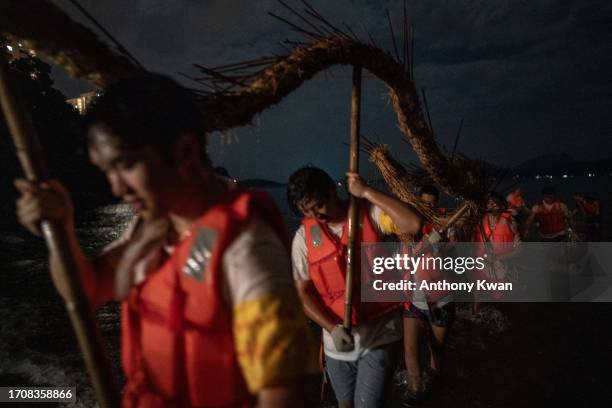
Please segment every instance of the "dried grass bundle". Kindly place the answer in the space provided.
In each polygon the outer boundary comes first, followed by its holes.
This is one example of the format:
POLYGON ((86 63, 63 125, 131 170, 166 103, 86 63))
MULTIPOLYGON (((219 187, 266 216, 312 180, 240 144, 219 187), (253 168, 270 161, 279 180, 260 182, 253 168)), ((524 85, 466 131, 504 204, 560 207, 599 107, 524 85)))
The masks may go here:
MULTIPOLYGON (((425 119, 412 77, 412 58, 404 43, 404 60, 400 62, 398 51, 395 58, 389 53, 377 47, 371 37, 369 43, 361 42, 352 30, 344 31, 332 25, 311 6, 304 2, 307 8, 300 14, 283 3, 291 12, 308 25, 304 28, 275 15, 307 39, 300 42, 286 41, 294 47, 286 56, 275 56, 212 68, 197 66, 206 76, 193 79, 208 89, 194 92, 207 126, 206 132, 221 131, 249 124, 255 115, 276 104, 316 74, 335 65, 360 65, 386 84, 401 131, 412 146, 423 168, 434 182, 449 194, 478 202, 482 196, 478 162, 459 155, 447 156, 436 143, 431 127, 425 119)), ((112 82, 142 71, 132 60, 113 51, 88 29, 73 21, 49 0, 0 1, 0 32, 20 40, 75 77, 86 79, 102 89, 112 82)), ((432 220, 437 218, 421 207, 409 191, 414 179, 383 149, 378 149, 373 160, 394 192, 405 201, 410 202, 432 220)), ((406 24, 403 37, 408 37, 406 24)))
MULTIPOLYGON (((423 205, 415 192, 415 185, 418 178, 391 156, 388 147, 384 145, 377 144, 366 147, 370 156, 370 160, 376 167, 395 196, 414 207, 427 221, 437 226, 443 226, 447 218, 453 215, 453 212, 442 216, 427 206, 423 205)), ((464 237, 470 236, 472 231, 474 230, 475 222, 478 212, 478 207, 476 203, 469 201, 470 205, 468 211, 461 216, 454 226, 459 236, 464 237)))
POLYGON ((433 134, 424 117, 416 89, 409 75, 401 64, 384 51, 368 44, 337 35, 318 39, 307 45, 300 45, 288 55, 279 58, 254 75, 250 74, 243 85, 228 82, 229 90, 199 97, 199 102, 208 125, 208 131, 223 130, 250 123, 254 115, 277 103, 319 72, 323 71, 334 65, 359 65, 387 84, 400 129, 415 151, 423 167, 435 183, 441 186, 443 190, 452 195, 477 200, 481 197, 478 163, 458 155, 451 159, 442 152, 435 140, 433 134))

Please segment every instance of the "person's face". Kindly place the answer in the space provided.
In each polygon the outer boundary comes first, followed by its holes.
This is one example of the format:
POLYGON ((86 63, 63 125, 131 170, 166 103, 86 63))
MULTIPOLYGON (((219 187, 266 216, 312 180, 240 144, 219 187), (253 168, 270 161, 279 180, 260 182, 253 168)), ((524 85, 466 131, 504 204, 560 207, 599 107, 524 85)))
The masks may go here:
POLYGON ((500 206, 497 200, 491 198, 487 200, 487 204, 486 208, 487 212, 491 213, 496 214, 500 213, 502 210, 502 206, 500 206))
POLYGON ((431 208, 434 208, 437 204, 437 197, 434 195, 425 193, 420 195, 420 201, 427 206, 431 208))
POLYGON ((552 204, 555 200, 556 197, 553 195, 548 195, 548 194, 543 196, 543 201, 548 204, 552 204))
POLYGON ((89 129, 90 140, 89 153, 92 163, 104 172, 109 182, 113 195, 120 198, 129 205, 145 219, 150 219, 165 216, 171 207, 172 199, 177 193, 173 188, 176 183, 178 175, 176 169, 169 165, 159 151, 152 147, 134 148, 127 148, 119 138, 103 125, 96 125, 89 129))
POLYGON ((303 215, 308 218, 315 218, 317 221, 325 223, 332 222, 337 222, 344 218, 345 214, 342 214, 342 210, 340 200, 335 191, 330 191, 326 197, 314 198, 307 198, 298 204, 298 208, 303 215))

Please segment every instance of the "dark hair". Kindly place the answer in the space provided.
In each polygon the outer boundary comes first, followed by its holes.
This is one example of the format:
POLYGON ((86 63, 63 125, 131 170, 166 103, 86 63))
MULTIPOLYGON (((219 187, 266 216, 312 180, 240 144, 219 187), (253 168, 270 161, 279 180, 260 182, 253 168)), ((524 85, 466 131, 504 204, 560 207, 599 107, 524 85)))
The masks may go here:
POLYGON ((505 198, 499 193, 494 191, 488 193, 487 197, 487 201, 492 200, 497 203, 497 205, 503 208, 507 208, 507 202, 505 198))
POLYGON ((542 189, 541 192, 544 195, 556 195, 556 190, 555 188, 551 186, 547 186, 542 189))
POLYGON ((333 180, 326 172, 319 168, 310 166, 306 166, 295 171, 289 178, 287 189, 287 197, 288 203, 293 212, 298 215, 302 215, 298 205, 305 200, 319 199, 323 199, 328 197, 331 189, 336 187, 333 180))
POLYGON ((425 194, 432 195, 437 199, 439 198, 439 190, 433 185, 424 185, 419 188, 419 196, 421 196, 425 194))
POLYGON ((96 124, 104 124, 129 147, 140 147, 149 146, 158 148, 163 152, 167 152, 183 133, 191 133, 204 139, 204 124, 201 113, 195 104, 192 93, 168 77, 162 75, 150 73, 144 73, 141 75, 118 81, 107 88, 102 96, 97 99, 86 115, 84 123, 86 129, 96 124))

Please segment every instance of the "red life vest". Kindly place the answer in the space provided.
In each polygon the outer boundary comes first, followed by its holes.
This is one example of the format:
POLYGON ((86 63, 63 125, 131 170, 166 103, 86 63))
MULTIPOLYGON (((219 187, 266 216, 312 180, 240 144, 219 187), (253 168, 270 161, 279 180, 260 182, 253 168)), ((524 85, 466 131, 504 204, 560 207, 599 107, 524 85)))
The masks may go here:
MULTIPOLYGON (((342 235, 340 240, 331 232, 326 224, 318 222, 315 218, 310 217, 302 219, 302 224, 304 228, 310 277, 322 301, 330 315, 334 317, 338 324, 343 321, 346 268, 346 255, 348 240, 348 233, 347 220, 344 221, 342 235)), ((360 244, 381 242, 381 237, 373 225, 368 214, 369 206, 360 203, 360 226, 356 238, 356 272, 353 281, 352 325, 356 326, 382 316, 398 308, 400 304, 383 302, 361 302, 361 275, 360 244)))
POLYGON ((270 223, 283 242, 287 244, 283 222, 273 202, 264 192, 244 192, 239 190, 229 194, 226 200, 207 211, 190 229, 191 234, 176 246, 172 254, 138 286, 132 289, 128 298, 122 305, 122 362, 127 379, 123 402, 125 407, 249 407, 254 405, 241 372, 235 351, 232 324, 232 310, 222 296, 222 263, 224 252, 255 214, 270 223))
MULTIPOLYGON (((517 234, 511 229, 512 218, 512 214, 508 213, 502 213, 495 226, 495 228, 491 228, 488 213, 483 216, 481 224, 477 226, 474 239, 476 243, 475 253, 479 257, 483 257, 486 253, 484 241, 488 242, 490 246, 491 255, 501 255, 509 253, 515 249, 513 244, 517 234)), ((510 279, 510 275, 514 267, 506 265, 505 269, 501 270, 488 266, 481 270, 475 269, 467 277, 473 282, 482 279, 490 281, 502 282, 506 282, 510 279)), ((503 296, 503 291, 498 290, 488 293, 494 299, 499 299, 503 296)))
POLYGON ((544 202, 540 202, 537 207, 536 215, 539 225, 539 233, 546 235, 550 235, 559 233, 565 230, 566 226, 566 219, 565 214, 561 207, 561 203, 559 201, 555 201, 550 209, 546 208, 544 202))
POLYGON ((482 256, 485 252, 483 243, 485 239, 490 243, 493 255, 499 255, 508 252, 513 249, 511 244, 515 241, 516 233, 511 229, 512 215, 509 213, 504 212, 501 215, 494 229, 491 228, 488 214, 485 214, 482 219, 482 224, 477 226, 474 241, 481 244, 477 246, 477 256, 482 256))

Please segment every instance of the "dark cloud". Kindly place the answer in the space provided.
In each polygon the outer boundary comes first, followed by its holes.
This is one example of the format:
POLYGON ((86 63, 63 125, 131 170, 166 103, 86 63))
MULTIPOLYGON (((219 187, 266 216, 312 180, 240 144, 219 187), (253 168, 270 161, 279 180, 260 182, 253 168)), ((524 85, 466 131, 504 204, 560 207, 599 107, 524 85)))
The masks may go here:
MULTIPOLYGON (((407 9, 416 32, 416 78, 418 86, 425 88, 436 133, 441 144, 451 147, 460 118, 465 118, 460 149, 469 155, 507 164, 517 163, 544 153, 568 152, 579 159, 603 157, 610 153, 612 121, 610 114, 612 57, 612 3, 602 0, 472 0, 436 2, 410 0, 407 9)), ((110 1, 80 0, 148 69, 173 74, 179 71, 195 73, 191 63, 213 65, 252 58, 280 51, 279 40, 299 37, 268 15, 269 10, 289 16, 276 1, 220 0, 164 0, 110 1)), ((347 166, 348 154, 345 143, 348 138, 350 83, 348 70, 335 69, 333 79, 318 76, 278 105, 257 118, 255 125, 235 130, 239 143, 221 144, 218 136, 211 137, 210 149, 213 159, 239 177, 265 177, 282 180, 297 166, 307 163, 319 164, 339 176, 347 166)), ((385 10, 389 9, 396 28, 400 27, 402 1, 320 0, 311 2, 334 22, 351 24, 361 35, 363 22, 380 45, 391 48, 385 10)), ((414 159, 408 145, 402 142, 382 84, 366 79, 363 98, 363 131, 371 137, 391 145, 397 156, 406 162, 414 159)), ((88 85, 69 81, 58 73, 57 84, 70 95, 85 89, 88 85)), ((56 0, 58 4, 78 20, 84 21, 66 0, 56 0)), ((302 8, 300 1, 289 1, 298 8, 302 8)))

